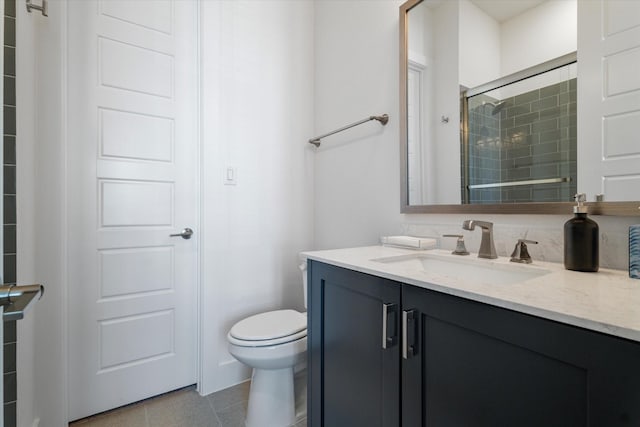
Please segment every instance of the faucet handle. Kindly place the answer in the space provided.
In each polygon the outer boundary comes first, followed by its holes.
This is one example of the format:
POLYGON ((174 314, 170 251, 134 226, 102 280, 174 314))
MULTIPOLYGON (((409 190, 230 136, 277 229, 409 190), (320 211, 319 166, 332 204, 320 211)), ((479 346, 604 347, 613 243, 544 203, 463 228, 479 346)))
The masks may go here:
POLYGON ((527 248, 527 243, 532 244, 538 244, 538 242, 536 241, 524 239, 518 239, 513 252, 512 251, 510 262, 525 263, 529 264, 533 262, 527 248))
POLYGON ((469 255, 469 253, 466 248, 465 246, 464 237, 463 235, 453 234, 446 234, 441 237, 453 237, 457 238, 457 241, 456 248, 452 253, 452 254, 457 255, 469 255))

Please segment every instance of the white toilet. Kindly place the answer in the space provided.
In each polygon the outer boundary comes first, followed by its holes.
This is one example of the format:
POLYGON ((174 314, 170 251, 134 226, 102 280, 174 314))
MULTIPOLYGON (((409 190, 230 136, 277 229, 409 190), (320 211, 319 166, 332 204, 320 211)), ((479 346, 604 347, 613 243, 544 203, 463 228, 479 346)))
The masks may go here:
MULTIPOLYGON (((253 368, 252 378, 246 419, 245 423, 246 427, 287 427, 295 424, 300 415, 296 413, 296 391, 294 387, 294 369, 306 363, 307 335, 307 314, 292 310, 276 310, 251 316, 236 323, 228 333, 229 351, 237 360, 253 368)), ((306 309, 306 263, 300 266, 303 273, 304 301, 306 309)), ((299 400, 306 400, 305 390, 299 390, 299 400)))

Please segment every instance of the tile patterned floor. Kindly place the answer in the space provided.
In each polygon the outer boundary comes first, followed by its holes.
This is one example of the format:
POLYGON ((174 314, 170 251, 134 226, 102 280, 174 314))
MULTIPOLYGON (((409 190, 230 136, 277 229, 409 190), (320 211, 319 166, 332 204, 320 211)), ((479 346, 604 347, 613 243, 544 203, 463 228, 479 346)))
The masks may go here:
MULTIPOLYGON (((70 427, 244 427, 244 422, 246 411, 250 381, 235 386, 203 397, 196 392, 194 387, 190 387, 173 392, 88 418, 77 421, 69 424, 70 427)), ((303 419, 292 427, 307 427, 306 419, 303 419)))

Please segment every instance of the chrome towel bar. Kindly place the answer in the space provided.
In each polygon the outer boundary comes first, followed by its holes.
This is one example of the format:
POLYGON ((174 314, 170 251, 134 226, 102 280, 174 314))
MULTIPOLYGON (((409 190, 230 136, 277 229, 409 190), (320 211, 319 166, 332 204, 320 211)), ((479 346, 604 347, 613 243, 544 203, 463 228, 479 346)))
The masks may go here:
POLYGON ((319 148, 321 139, 326 137, 343 131, 356 126, 367 122, 373 120, 379 121, 383 125, 387 125, 389 118, 387 114, 385 114, 378 116, 372 116, 353 123, 340 128, 322 135, 312 138, 308 142, 314 145, 319 148))

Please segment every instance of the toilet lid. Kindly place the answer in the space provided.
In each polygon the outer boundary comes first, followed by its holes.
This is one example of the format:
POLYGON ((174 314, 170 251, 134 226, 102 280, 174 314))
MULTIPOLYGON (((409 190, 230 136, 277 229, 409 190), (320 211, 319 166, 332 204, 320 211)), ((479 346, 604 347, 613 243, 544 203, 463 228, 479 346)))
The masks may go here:
POLYGON ((292 310, 278 310, 258 314, 247 318, 236 323, 231 329, 229 334, 234 338, 247 341, 252 341, 271 340, 295 334, 307 329, 307 319, 305 314, 292 310))

